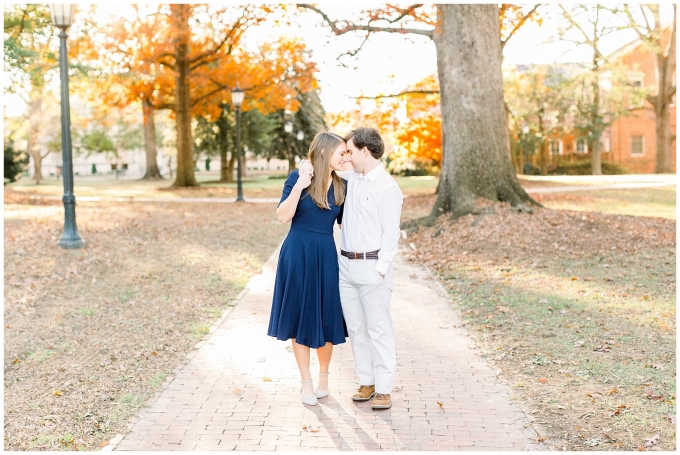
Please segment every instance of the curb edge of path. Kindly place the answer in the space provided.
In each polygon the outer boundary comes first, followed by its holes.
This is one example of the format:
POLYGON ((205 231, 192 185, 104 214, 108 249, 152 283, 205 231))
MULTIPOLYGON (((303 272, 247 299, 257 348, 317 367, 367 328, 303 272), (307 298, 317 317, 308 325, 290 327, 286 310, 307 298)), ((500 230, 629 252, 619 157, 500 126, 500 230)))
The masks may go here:
POLYGON ((209 342, 212 336, 217 329, 228 317, 234 309, 246 295, 250 289, 251 282, 256 277, 264 273, 267 268, 275 267, 283 241, 282 240, 261 268, 259 273, 253 275, 245 286, 239 293, 230 303, 231 305, 223 311, 221 315, 211 326, 207 335, 195 344, 192 350, 188 352, 182 362, 175 367, 173 374, 167 376, 160 386, 155 390, 152 396, 145 401, 144 406, 140 408, 131 416, 128 419, 126 427, 127 433, 118 433, 112 438, 99 450, 104 452, 113 451, 135 425, 139 419, 139 414, 142 409, 153 405, 167 387, 188 364, 202 346, 209 342))

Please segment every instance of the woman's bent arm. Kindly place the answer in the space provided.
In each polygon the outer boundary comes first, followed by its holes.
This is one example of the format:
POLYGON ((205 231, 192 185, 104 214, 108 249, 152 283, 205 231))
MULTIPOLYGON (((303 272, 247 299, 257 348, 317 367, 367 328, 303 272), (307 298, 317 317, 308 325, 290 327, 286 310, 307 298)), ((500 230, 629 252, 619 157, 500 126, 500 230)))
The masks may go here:
POLYGON ((304 188, 296 184, 292 189, 288 197, 281 203, 277 209, 277 215, 279 220, 283 225, 291 221, 295 214, 298 203, 300 199, 301 194, 304 188))

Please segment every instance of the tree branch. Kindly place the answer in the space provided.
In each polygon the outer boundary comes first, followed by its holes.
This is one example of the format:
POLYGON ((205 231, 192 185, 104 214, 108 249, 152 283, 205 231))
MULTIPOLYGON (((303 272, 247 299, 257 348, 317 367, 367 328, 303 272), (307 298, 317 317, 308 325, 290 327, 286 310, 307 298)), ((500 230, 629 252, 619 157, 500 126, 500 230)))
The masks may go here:
POLYGON ((507 43, 512 37, 521 27, 525 22, 531 18, 531 16, 535 14, 540 4, 537 4, 525 15, 523 20, 517 22, 513 28, 505 39, 501 39, 501 51, 507 43))
POLYGON ((584 37, 585 43, 593 47, 593 43, 581 26, 576 22, 568 11, 561 5, 559 5, 562 11, 565 18, 569 21, 572 26, 579 30, 583 37, 584 37))
POLYGON ((193 100, 190 107, 194 107, 196 105, 202 100, 220 91, 227 89, 227 87, 222 85, 223 84, 219 84, 211 78, 212 82, 217 84, 218 86, 217 88, 193 100))
POLYGON ((342 57, 346 56, 353 57, 357 55, 358 53, 363 47, 368 40, 370 36, 370 32, 365 38, 361 45, 353 51, 349 51, 342 54, 337 57, 337 60, 343 67, 347 68, 347 64, 346 66, 341 60, 342 57))
POLYGON ((423 95, 438 94, 441 92, 438 90, 406 90, 396 94, 383 95, 371 96, 349 96, 349 98, 356 99, 373 99, 392 98, 399 97, 407 95, 423 95))
MULTIPOLYGON (((297 4, 298 7, 308 9, 317 13, 327 22, 336 36, 339 36, 354 31, 381 32, 407 34, 415 34, 429 37, 430 39, 434 39, 434 30, 427 30, 399 27, 401 28, 379 27, 367 25, 347 25, 341 28, 337 27, 337 21, 330 20, 329 16, 319 9, 312 5, 308 4, 297 4)), ((390 22, 389 20, 385 19, 386 21, 390 22)))
POLYGON ((240 27, 242 19, 246 16, 246 11, 244 11, 240 18, 236 22, 229 32, 225 36, 219 44, 212 49, 190 60, 189 59, 189 64, 192 64, 208 57, 217 53, 224 45, 227 41, 235 32, 240 27))

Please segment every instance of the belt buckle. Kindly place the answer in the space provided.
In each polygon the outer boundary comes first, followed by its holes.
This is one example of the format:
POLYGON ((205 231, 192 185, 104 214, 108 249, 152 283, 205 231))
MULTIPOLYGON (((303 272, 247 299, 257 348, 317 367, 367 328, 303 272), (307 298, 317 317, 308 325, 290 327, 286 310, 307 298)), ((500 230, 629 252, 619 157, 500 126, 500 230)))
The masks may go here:
POLYGON ((358 260, 357 253, 355 252, 353 252, 354 257, 352 258, 356 260, 357 258, 358 260))

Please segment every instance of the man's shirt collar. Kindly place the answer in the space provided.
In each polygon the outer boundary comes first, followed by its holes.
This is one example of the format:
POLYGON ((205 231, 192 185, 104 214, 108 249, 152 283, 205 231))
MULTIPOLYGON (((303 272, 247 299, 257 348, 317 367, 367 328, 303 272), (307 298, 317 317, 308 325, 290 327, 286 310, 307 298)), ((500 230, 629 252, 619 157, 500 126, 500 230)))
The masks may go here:
POLYGON ((367 179, 373 182, 374 182, 380 173, 384 171, 384 165, 381 161, 377 166, 368 173, 363 176, 364 179, 367 179))

